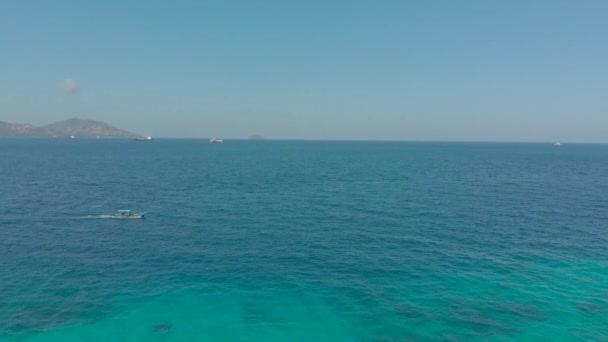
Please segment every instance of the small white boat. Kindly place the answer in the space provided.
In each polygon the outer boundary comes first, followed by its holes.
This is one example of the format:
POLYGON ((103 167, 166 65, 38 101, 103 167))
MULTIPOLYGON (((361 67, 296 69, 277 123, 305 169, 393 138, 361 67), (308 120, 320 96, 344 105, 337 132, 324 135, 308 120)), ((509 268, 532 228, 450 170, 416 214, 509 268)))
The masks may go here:
POLYGON ((561 146, 561 143, 560 142, 556 142, 555 141, 554 146, 561 146))
POLYGON ((135 138, 136 141, 151 141, 154 139, 150 136, 148 136, 144 138, 144 137, 135 138))
POLYGON ((222 139, 212 138, 211 140, 210 138, 210 143, 222 143, 225 141, 222 139))
POLYGON ((143 219, 145 215, 145 213, 134 213, 130 210, 118 210, 118 211, 114 216, 114 218, 123 219, 143 219))

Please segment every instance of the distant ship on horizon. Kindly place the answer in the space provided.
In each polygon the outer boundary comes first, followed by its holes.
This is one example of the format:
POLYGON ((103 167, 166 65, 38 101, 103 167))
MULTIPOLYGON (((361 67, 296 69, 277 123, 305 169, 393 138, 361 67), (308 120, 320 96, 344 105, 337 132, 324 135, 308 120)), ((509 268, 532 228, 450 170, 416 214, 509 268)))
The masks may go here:
POLYGON ((211 138, 209 142, 212 143, 223 143, 224 141, 223 139, 213 138, 211 138))
POLYGON ((150 136, 148 136, 144 138, 144 137, 135 138, 136 141, 151 141, 154 139, 150 136))

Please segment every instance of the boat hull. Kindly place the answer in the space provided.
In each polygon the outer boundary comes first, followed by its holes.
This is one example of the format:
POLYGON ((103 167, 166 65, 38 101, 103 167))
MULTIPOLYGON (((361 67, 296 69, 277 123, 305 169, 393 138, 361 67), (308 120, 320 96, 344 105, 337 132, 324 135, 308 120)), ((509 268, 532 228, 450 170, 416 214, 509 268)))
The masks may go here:
POLYGON ((135 214, 131 215, 114 215, 114 218, 121 219, 143 219, 144 217, 144 215, 142 214, 135 214))

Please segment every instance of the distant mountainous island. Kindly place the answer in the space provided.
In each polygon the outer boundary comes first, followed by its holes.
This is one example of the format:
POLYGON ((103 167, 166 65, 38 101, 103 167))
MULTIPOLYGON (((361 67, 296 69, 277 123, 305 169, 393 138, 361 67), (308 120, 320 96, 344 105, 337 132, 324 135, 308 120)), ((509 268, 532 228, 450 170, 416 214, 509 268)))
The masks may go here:
POLYGON ((0 121, 0 137, 31 137, 50 138, 54 137, 58 138, 74 136, 75 137, 94 138, 98 137, 107 138, 133 138, 142 137, 141 135, 116 128, 104 122, 92 120, 86 120, 73 118, 40 127, 29 124, 19 124, 0 121))

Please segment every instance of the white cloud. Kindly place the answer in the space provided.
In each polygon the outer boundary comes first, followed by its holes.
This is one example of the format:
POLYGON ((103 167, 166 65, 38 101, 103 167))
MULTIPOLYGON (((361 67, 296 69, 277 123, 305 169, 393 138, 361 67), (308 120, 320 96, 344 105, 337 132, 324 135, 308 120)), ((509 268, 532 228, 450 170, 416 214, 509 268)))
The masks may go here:
POLYGON ((78 86, 75 80, 74 80, 70 78, 66 78, 57 84, 57 88, 66 93, 74 93, 78 91, 78 86))

